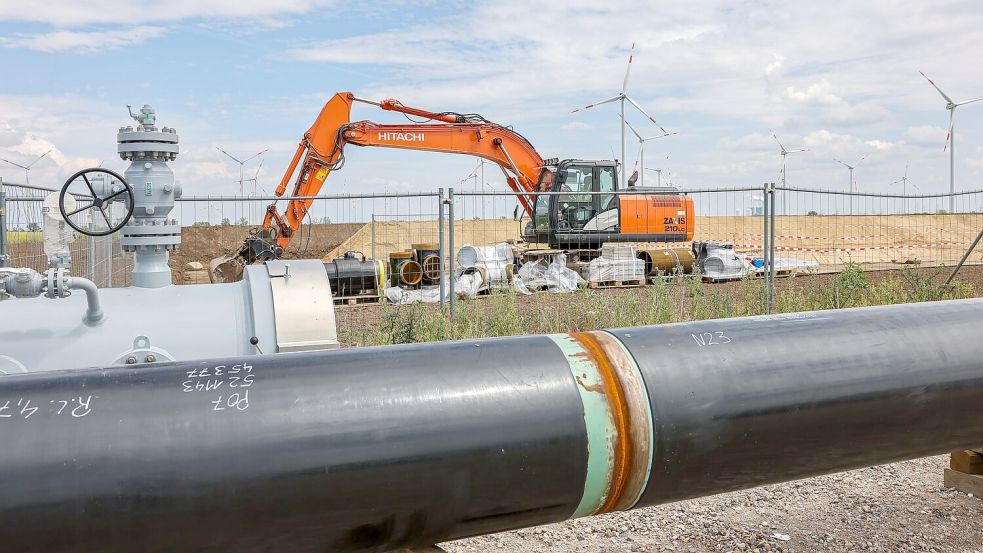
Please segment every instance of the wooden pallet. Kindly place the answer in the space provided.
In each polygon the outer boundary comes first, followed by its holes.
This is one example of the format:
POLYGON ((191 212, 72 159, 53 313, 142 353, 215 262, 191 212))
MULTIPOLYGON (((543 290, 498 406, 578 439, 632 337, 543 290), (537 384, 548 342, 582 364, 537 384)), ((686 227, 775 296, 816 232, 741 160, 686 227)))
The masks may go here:
POLYGON ((335 305, 363 305, 380 303, 383 299, 378 295, 373 293, 371 294, 367 293, 353 296, 342 296, 333 298, 335 305))
POLYGON ((950 456, 950 467, 944 470, 944 476, 943 483, 945 487, 953 488, 968 494, 972 494, 977 497, 983 497, 983 449, 977 450, 968 450, 953 452, 950 456))
POLYGON ((646 279, 632 279, 630 280, 618 280, 595 282, 588 282, 588 288, 593 289, 618 288, 628 288, 644 286, 647 284, 646 279))
MULTIPOLYGON (((710 283, 717 283, 739 281, 744 279, 746 275, 717 276, 702 275, 703 282, 710 283)), ((790 268, 780 269, 775 271, 775 277, 777 278, 794 276, 794 269, 790 268)), ((752 279, 764 279, 765 275, 764 271, 761 270, 750 273, 752 279)))
POLYGON ((672 274, 653 276, 646 277, 649 284, 656 284, 657 282, 674 283, 680 278, 684 281, 692 279, 696 277, 696 275, 691 273, 679 275, 672 274))

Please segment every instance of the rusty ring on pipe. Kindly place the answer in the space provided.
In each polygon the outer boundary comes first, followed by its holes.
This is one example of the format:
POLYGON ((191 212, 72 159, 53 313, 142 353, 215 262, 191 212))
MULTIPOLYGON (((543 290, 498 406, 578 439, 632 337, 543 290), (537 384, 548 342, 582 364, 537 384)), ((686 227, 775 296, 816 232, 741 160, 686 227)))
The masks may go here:
POLYGON ((596 514, 630 509, 636 504, 647 484, 652 458, 652 420, 647 390, 635 361, 617 338, 605 332, 588 332, 572 333, 571 337, 581 345, 603 379, 603 392, 608 402, 616 434, 610 438, 616 441, 611 449, 611 477, 607 494, 596 514))

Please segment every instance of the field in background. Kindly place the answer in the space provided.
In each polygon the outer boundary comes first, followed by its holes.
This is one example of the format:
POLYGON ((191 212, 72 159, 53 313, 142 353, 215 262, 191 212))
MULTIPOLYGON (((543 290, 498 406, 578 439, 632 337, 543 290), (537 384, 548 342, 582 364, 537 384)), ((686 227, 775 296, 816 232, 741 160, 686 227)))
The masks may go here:
MULTIPOLYGON (((935 266, 955 264, 983 226, 983 214, 959 214, 953 215, 817 216, 776 216, 776 256, 818 262, 820 272, 839 271, 846 263, 856 263, 867 269, 897 267, 903 265, 935 266)), ((379 221, 368 223, 304 225, 302 232, 292 241, 286 253, 287 258, 310 257, 332 259, 350 250, 361 252, 368 257, 387 258, 390 252, 409 249, 413 243, 438 242, 438 226, 435 220, 379 221)), ((187 261, 199 261, 206 265, 210 259, 235 250, 247 235, 248 226, 212 226, 208 227, 184 227, 182 234, 182 247, 173 257, 172 267, 179 273, 187 261)), ((734 242, 736 250, 751 256, 761 256, 763 247, 763 219, 759 216, 698 216, 696 220, 696 239, 734 242)), ((457 248, 466 243, 481 245, 520 238, 520 224, 510 219, 479 219, 455 221, 455 244, 457 248)), ((969 263, 983 263, 983 247, 969 258, 969 263)))
MULTIPOLYGON (((956 264, 983 224, 983 214, 941 214, 858 216, 776 216, 776 256, 819 263, 818 272, 837 272, 847 263, 855 263, 866 269, 896 268, 907 265, 926 267, 956 264)), ((412 244, 438 241, 437 219, 425 220, 392 220, 358 223, 304 225, 286 251, 285 258, 335 258, 350 250, 383 259, 391 252, 410 248, 412 244)), ((191 226, 182 228, 182 246, 171 256, 175 283, 183 284, 188 262, 197 261, 206 266, 211 259, 236 251, 250 230, 247 226, 228 225, 224 226, 191 226)), ((697 216, 696 221, 696 239, 733 242, 737 251, 750 257, 761 257, 763 247, 763 219, 759 216, 697 216)), ((455 244, 457 248, 467 243, 482 245, 520 238, 520 224, 510 219, 455 220, 455 244)), ((10 266, 27 266, 42 270, 46 265, 39 232, 8 231, 10 266)), ((73 260, 77 275, 86 267, 85 239, 73 243, 73 260)), ((115 286, 128 282, 128 275, 116 274, 129 264, 128 255, 116 254, 120 257, 112 268, 115 286)), ((970 256, 968 264, 983 263, 983 247, 970 256)))
MULTIPOLYGON (((887 268, 892 265, 917 263, 921 266, 951 265, 956 263, 983 226, 983 214, 971 213, 951 215, 931 214, 907 215, 823 216, 775 216, 776 257, 789 257, 819 263, 819 271, 836 271, 848 263, 857 263, 869 268, 887 268)), ((763 221, 761 217, 739 216, 696 217, 696 239, 715 241, 733 241, 736 250, 760 257, 763 249, 763 221)), ((983 263, 983 249, 972 255, 968 263, 983 263)))

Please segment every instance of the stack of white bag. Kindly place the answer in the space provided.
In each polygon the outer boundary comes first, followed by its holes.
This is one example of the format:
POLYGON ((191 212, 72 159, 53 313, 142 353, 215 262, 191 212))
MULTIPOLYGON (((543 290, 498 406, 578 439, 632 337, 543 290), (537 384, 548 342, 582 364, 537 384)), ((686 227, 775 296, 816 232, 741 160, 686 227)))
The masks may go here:
POLYGON ((515 258, 510 244, 503 242, 485 246, 475 246, 467 243, 458 251, 455 290, 459 295, 473 297, 480 291, 488 289, 503 289, 509 286, 509 274, 508 267, 513 264, 515 258))
POLYGON ((587 267, 588 282, 597 282, 640 280, 645 278, 645 262, 637 257, 637 253, 634 247, 628 246, 604 246, 600 256, 590 261, 587 267))
MULTIPOLYGON (((404 289, 398 286, 391 286, 384 288, 384 295, 392 304, 429 303, 436 303, 440 301, 440 292, 438 288, 415 289, 404 289)), ((445 300, 447 299, 445 294, 445 300)))
POLYGON ((566 267, 566 254, 559 254, 553 257, 552 262, 548 264, 543 260, 530 261, 522 265, 513 283, 516 291, 527 295, 531 294, 533 290, 545 287, 551 292, 558 293, 575 291, 584 281, 578 273, 566 267))

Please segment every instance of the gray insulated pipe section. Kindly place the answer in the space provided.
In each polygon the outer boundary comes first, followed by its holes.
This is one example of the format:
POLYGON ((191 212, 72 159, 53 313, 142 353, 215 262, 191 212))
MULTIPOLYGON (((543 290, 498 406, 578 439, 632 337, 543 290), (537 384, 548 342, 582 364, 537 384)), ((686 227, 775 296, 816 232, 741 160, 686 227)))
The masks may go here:
POLYGON ((324 552, 383 551, 660 503, 948 451, 978 444, 983 433, 983 416, 965 416, 983 401, 983 368, 977 334, 983 320, 983 299, 687 323, 611 331, 230 358, 152 365, 0 376, 0 455, 0 532, 6 550, 25 552, 131 551, 152 552, 259 551, 324 552))

